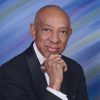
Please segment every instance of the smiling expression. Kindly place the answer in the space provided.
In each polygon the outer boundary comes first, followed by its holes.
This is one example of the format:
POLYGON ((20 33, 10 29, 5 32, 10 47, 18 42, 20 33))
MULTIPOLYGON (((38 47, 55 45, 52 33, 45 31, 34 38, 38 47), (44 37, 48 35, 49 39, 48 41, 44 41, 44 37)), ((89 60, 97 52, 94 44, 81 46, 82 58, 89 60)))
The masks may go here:
POLYGON ((49 8, 47 8, 41 11, 38 16, 37 21, 34 25, 31 25, 31 32, 34 37, 35 37, 35 41, 38 48, 42 55, 47 58, 48 57, 50 56, 48 55, 55 54, 61 54, 65 48, 69 37, 71 33, 70 23, 68 15, 63 11, 58 9, 59 8, 53 7, 49 8))

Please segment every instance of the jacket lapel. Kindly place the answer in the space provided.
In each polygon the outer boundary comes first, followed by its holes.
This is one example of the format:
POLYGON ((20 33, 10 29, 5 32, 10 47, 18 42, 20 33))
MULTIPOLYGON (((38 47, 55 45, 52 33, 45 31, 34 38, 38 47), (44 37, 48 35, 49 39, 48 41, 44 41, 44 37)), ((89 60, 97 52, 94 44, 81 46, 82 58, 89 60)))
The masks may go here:
MULTIPOLYGON (((71 73, 70 66, 71 62, 69 62, 69 60, 66 56, 66 59, 63 55, 62 57, 63 59, 67 64, 68 69, 67 72, 64 73, 64 77, 61 87, 61 92, 67 95, 68 99, 69 100, 74 100, 75 98, 75 93, 72 91, 74 91, 74 87, 72 90, 71 81, 72 83, 71 77, 72 71, 71 73)), ((74 83, 73 84, 74 86, 74 83)))
POLYGON ((64 77, 63 82, 62 82, 60 91, 65 94, 67 95, 68 93, 68 83, 67 78, 68 80, 67 75, 67 71, 65 74, 64 72, 64 77))
POLYGON ((26 58, 28 66, 32 76, 34 86, 36 90, 36 91, 40 98, 42 97, 46 89, 47 85, 46 79, 45 78, 44 73, 42 73, 40 66, 41 66, 38 60, 34 50, 33 47, 33 42, 31 46, 32 47, 29 47, 26 53, 26 58))

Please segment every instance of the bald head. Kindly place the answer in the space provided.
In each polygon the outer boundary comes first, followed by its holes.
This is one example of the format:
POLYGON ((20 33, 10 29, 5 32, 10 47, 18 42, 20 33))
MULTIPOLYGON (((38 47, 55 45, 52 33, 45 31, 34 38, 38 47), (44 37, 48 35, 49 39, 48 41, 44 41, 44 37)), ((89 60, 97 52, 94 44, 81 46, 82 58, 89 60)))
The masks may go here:
POLYGON ((69 26, 70 24, 70 19, 68 14, 60 7, 56 5, 49 5, 45 6, 40 9, 39 10, 36 15, 35 17, 34 24, 37 25, 40 20, 45 17, 49 15, 53 18, 54 16, 58 17, 60 15, 65 16, 67 21, 68 21, 69 26), (53 16, 50 15, 55 15, 53 16))
POLYGON ((50 56, 48 55, 55 54, 61 54, 62 52, 65 48, 70 35, 72 30, 71 31, 70 24, 70 20, 68 15, 63 9, 58 6, 52 5, 48 5, 50 6, 46 6, 40 9, 37 13, 35 18, 34 25, 32 24, 30 29, 33 36, 34 36, 36 45, 37 45, 37 47, 43 56, 47 58, 50 56))

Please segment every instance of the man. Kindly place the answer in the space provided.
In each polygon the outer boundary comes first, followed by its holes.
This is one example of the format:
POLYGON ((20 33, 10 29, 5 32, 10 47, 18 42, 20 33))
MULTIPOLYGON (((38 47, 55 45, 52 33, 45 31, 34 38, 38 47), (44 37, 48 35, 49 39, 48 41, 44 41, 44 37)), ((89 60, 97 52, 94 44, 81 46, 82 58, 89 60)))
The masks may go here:
POLYGON ((42 8, 37 12, 34 23, 33 22, 30 26, 30 30, 32 34, 35 39, 31 46, 21 54, 9 61, 1 67, 0 72, 0 82, 1 96, 2 100, 88 100, 86 86, 84 74, 82 68, 78 63, 71 59, 62 55, 61 54, 65 48, 70 35, 71 35, 72 30, 70 24, 70 20, 68 14, 61 8, 55 5, 49 5, 42 8))

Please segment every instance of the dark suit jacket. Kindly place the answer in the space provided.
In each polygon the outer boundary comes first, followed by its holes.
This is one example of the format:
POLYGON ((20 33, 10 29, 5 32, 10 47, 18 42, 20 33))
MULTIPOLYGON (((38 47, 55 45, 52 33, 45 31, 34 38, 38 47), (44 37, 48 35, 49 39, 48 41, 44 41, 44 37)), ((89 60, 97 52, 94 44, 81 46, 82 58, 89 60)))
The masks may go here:
MULTIPOLYGON (((57 97, 53 94, 46 90, 47 85, 45 77, 41 70, 40 65, 40 64, 33 49, 33 48, 32 44, 28 49, 21 54, 17 56, 0 67, 0 92, 1 98, 0 100, 61 100, 61 99, 57 97)), ((67 64, 68 66, 68 71, 64 73, 64 78, 61 87, 61 92, 66 94, 67 95, 69 100, 88 100, 86 86, 84 74, 81 66, 76 62, 71 59, 64 56, 62 56, 62 57, 67 64)))

